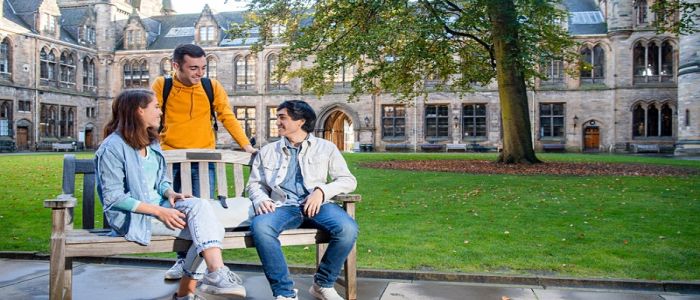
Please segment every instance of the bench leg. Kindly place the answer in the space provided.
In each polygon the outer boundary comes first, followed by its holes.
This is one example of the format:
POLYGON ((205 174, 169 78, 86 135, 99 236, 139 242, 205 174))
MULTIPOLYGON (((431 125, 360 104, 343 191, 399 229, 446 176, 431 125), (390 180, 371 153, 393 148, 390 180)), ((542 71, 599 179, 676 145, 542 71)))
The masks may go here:
POLYGON ((317 270, 318 268, 328 246, 328 244, 316 244, 316 266, 317 270))
POLYGON ((65 275, 66 264, 65 249, 65 218, 67 209, 52 209, 52 232, 50 245, 51 249, 50 262, 49 294, 50 300, 60 300, 64 299, 65 275))
POLYGON ((344 268, 345 276, 345 283, 346 291, 345 295, 347 300, 357 300, 357 283, 356 278, 357 274, 356 255, 356 243, 352 249, 346 260, 344 268))
POLYGON ((64 276, 63 281, 64 279, 64 300, 72 300, 72 275, 73 263, 72 265, 73 259, 71 258, 66 258, 65 261, 64 276))

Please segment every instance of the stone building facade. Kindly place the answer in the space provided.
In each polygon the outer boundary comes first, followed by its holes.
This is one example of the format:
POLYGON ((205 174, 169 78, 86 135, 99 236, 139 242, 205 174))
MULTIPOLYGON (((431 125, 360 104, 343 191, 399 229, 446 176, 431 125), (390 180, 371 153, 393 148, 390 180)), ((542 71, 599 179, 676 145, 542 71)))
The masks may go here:
MULTIPOLYGON (((398 103, 389 94, 363 95, 357 102, 348 102, 352 68, 345 70, 334 79, 336 88, 330 93, 319 98, 301 91, 300 79, 272 77, 280 44, 253 54, 245 41, 228 37, 225 30, 231 23, 243 20, 240 12, 213 12, 206 6, 200 14, 175 14, 168 0, 0 0, 2 15, 0 30, 0 146, 12 144, 19 150, 49 150, 54 143, 72 143, 94 149, 102 138, 101 129, 109 114, 112 99, 124 88, 149 87, 155 78, 172 72, 170 57, 173 48, 182 43, 195 43, 204 47, 208 55, 208 76, 219 80, 227 90, 234 112, 250 137, 263 144, 276 139, 275 108, 283 100, 300 99, 308 101, 318 112, 315 134, 332 140, 343 150, 403 150, 456 149, 466 145, 468 149, 496 149, 500 146, 501 132, 499 99, 495 84, 478 88, 475 92, 462 95, 435 91, 410 103, 398 103)), ((549 61, 541 65, 550 78, 535 82, 535 89, 528 92, 534 144, 537 150, 562 148, 571 151, 627 151, 655 149, 673 151, 680 155, 697 154, 700 147, 700 107, 697 97, 700 86, 697 34, 683 37, 657 33, 650 25, 654 17, 646 0, 568 0, 564 2, 571 15, 567 24, 569 32, 581 44, 578 49, 585 64, 578 74, 571 77, 562 61, 549 61)), ((217 145, 227 148, 234 143, 221 125, 217 145)), ((293 68, 306 62, 296 62, 293 68)))

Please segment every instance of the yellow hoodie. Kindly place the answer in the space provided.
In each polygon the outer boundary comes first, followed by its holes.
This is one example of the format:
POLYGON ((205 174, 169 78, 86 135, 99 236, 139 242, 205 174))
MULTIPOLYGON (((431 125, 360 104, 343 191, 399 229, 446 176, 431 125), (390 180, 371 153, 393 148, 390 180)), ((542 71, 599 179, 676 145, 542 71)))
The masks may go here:
MULTIPOLYGON (((160 134, 162 150, 202 148, 211 149, 216 148, 215 134, 211 123, 210 104, 201 82, 192 86, 185 86, 173 75, 173 85, 166 104, 163 129, 160 134)), ((221 83, 216 80, 211 80, 214 94, 213 106, 218 119, 241 147, 247 146, 250 142, 246 136, 244 131, 232 111, 228 101, 228 96, 221 83)), ((162 106, 162 93, 164 85, 164 77, 158 77, 152 85, 152 89, 156 95, 159 105, 162 106)))

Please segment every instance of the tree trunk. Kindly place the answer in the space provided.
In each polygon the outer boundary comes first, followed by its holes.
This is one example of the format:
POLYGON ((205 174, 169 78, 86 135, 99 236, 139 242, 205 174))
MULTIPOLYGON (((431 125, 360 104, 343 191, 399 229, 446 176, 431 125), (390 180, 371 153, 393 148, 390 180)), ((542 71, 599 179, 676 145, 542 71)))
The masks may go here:
POLYGON ((528 103, 524 76, 518 57, 520 50, 518 44, 518 23, 516 10, 513 0, 489 0, 487 5, 488 12, 493 28, 494 57, 496 61, 497 79, 502 116, 503 136, 503 148, 497 162, 508 163, 525 163, 529 164, 542 162, 535 155, 532 143, 528 107, 528 103))

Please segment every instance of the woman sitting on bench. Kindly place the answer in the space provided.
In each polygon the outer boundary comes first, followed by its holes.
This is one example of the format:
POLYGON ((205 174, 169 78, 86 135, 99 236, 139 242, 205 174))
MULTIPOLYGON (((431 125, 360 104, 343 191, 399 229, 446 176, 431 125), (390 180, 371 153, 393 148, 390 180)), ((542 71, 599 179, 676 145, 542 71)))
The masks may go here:
POLYGON ((246 293, 240 278, 228 269, 223 263, 221 245, 224 235, 224 228, 218 221, 207 201, 178 193, 173 191, 171 181, 166 174, 166 163, 159 143, 157 130, 160 124, 161 110, 158 106, 154 93, 144 89, 124 90, 112 104, 112 117, 105 127, 104 132, 105 138, 96 153, 96 165, 97 187, 105 215, 112 230, 111 235, 124 236, 127 240, 148 246, 152 235, 168 235, 193 241, 183 265, 186 275, 182 277, 178 290, 172 299, 203 299, 194 294, 198 279, 202 279, 200 290, 213 294, 234 295, 244 297, 246 293))

